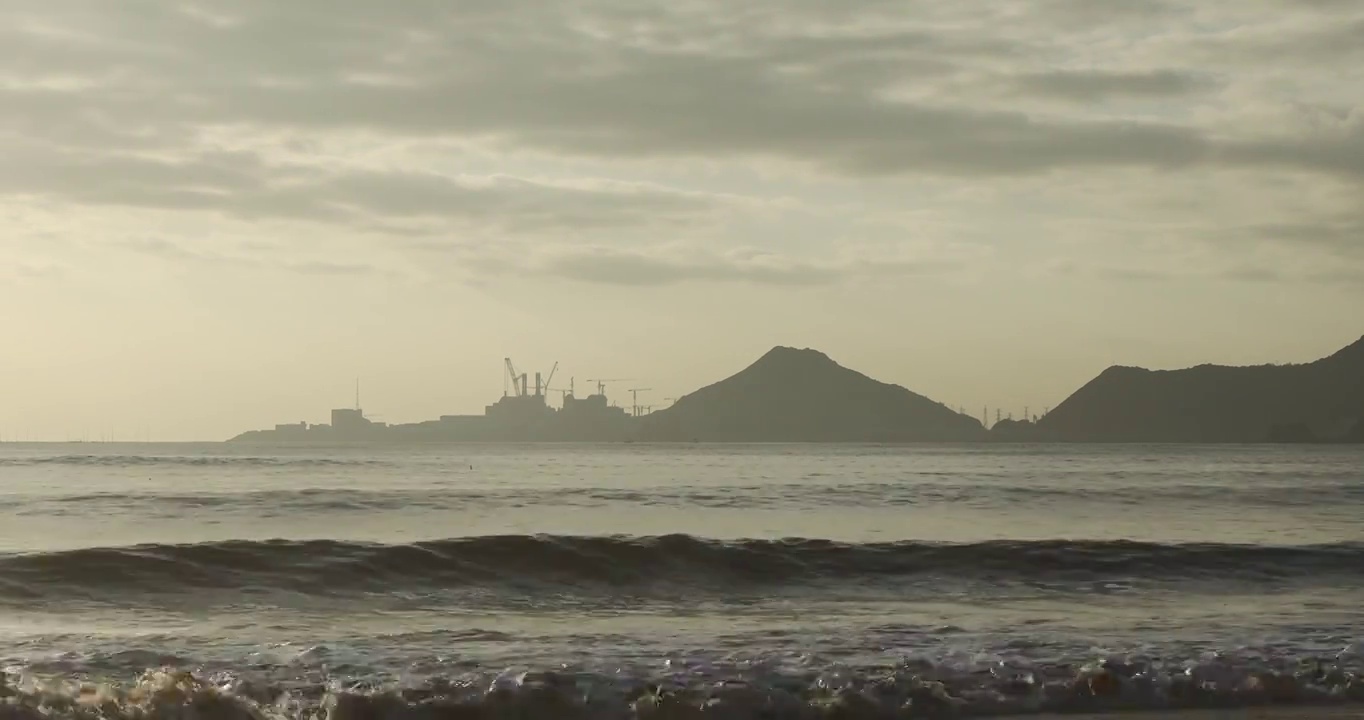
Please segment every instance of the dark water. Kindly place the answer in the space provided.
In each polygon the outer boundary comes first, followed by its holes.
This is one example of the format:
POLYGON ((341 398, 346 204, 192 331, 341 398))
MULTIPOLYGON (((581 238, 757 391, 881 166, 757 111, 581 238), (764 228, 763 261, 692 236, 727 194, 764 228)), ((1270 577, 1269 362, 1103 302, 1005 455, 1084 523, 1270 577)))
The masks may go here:
POLYGON ((172 445, 0 446, 0 653, 9 674, 8 702, 56 716, 131 716, 214 700, 233 713, 333 717, 478 712, 543 717, 820 717, 836 711, 863 718, 910 704, 916 714, 1014 714, 1042 710, 1364 701, 1364 449, 1341 447, 1181 447, 475 446, 438 448, 260 448, 172 445), (80 700, 79 681, 103 686, 100 702, 80 700), (191 671, 187 676, 141 673, 160 667, 191 671))

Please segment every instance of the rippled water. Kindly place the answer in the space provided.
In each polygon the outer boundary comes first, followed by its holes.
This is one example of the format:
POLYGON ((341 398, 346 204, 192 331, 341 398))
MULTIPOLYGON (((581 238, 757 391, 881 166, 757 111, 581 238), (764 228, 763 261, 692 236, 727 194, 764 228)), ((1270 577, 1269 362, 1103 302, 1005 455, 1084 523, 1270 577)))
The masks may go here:
MULTIPOLYGON (((6 691, 36 707, 58 707, 80 693, 43 684, 90 680, 131 688, 143 669, 168 666, 195 672, 175 690, 188 699, 223 684, 232 700, 283 715, 368 713, 384 701, 412 710, 433 702, 489 704, 503 690, 553 716, 632 717, 675 703, 699 713, 708 701, 780 718, 838 705, 857 715, 916 702, 920 713, 950 709, 993 714, 1055 708, 1343 701, 1364 692, 1364 449, 1347 447, 997 446, 517 446, 258 448, 217 445, 0 445, 0 653, 21 690, 6 691)), ((99 714, 131 713, 137 698, 122 697, 99 714)), ((155 676, 143 686, 175 686, 173 676, 155 676)))

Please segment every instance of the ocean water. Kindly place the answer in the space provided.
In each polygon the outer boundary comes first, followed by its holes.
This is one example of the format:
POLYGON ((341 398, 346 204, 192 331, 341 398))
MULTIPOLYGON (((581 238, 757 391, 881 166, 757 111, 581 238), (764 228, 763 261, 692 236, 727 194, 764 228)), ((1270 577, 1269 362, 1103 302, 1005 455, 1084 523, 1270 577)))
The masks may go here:
POLYGON ((1364 702, 1364 450, 1358 447, 501 445, 427 447, 271 448, 216 445, 8 445, 0 450, 0 705, 25 717, 186 717, 275 717, 776 718, 1006 715, 1055 710, 1364 702))

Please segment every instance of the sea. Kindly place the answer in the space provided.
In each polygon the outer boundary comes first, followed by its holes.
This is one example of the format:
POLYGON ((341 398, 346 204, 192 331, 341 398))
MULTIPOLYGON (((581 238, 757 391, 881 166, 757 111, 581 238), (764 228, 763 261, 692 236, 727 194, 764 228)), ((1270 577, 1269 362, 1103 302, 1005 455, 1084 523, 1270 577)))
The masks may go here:
POLYGON ((0 714, 7 718, 561 718, 862 718, 1005 716, 1049 712, 1364 703, 1364 448, 1356 446, 856 445, 491 445, 296 447, 89 443, 0 446, 0 714))

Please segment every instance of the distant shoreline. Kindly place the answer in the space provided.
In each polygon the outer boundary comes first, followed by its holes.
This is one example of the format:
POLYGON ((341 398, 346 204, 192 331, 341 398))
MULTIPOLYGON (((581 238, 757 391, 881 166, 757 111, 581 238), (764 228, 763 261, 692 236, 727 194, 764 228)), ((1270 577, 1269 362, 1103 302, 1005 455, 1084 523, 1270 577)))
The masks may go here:
POLYGON ((656 413, 635 401, 630 412, 608 401, 604 389, 580 399, 565 391, 562 409, 550 406, 538 375, 532 393, 523 373, 515 393, 506 393, 480 415, 445 415, 436 420, 390 425, 367 418, 359 406, 332 410, 330 424, 293 423, 242 433, 228 442, 269 444, 336 443, 596 442, 741 443, 774 442, 893 444, 960 443, 1311 445, 1364 443, 1364 342, 1364 337, 1332 355, 1301 365, 1229 367, 1206 365, 1171 372, 1112 365, 1056 406, 1038 415, 1027 410, 1018 421, 996 409, 990 425, 988 407, 977 417, 894 384, 882 382, 842 366, 818 350, 777 346, 737 374, 691 392, 656 413))

